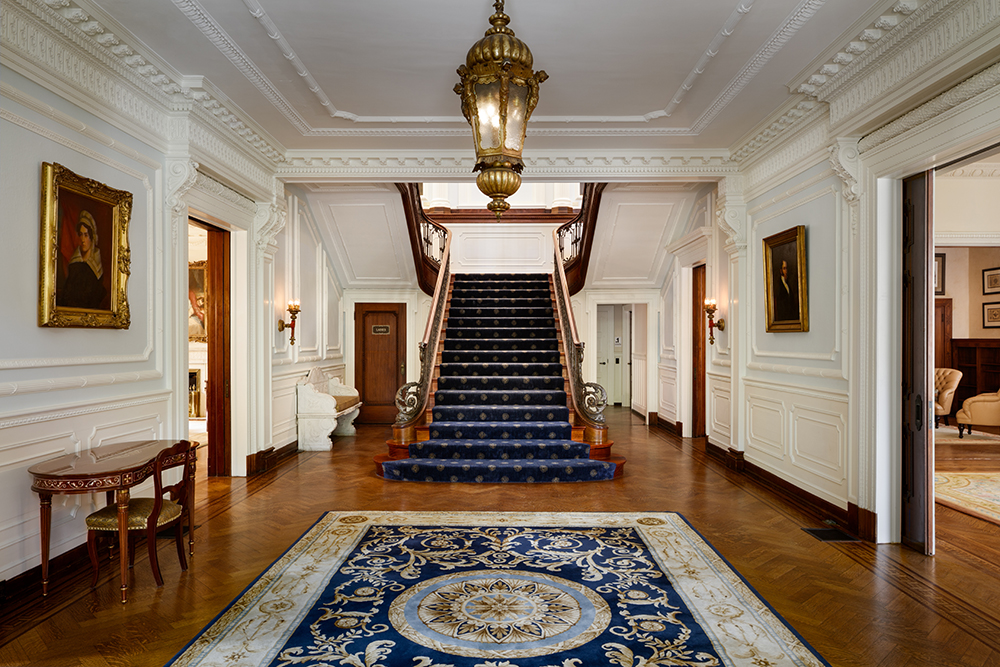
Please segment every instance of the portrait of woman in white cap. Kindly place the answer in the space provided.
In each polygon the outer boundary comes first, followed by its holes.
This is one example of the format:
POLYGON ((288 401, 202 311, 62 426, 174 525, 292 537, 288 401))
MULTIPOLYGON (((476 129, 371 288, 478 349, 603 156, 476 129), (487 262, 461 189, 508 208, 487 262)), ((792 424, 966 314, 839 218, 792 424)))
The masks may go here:
POLYGON ((97 225, 91 213, 85 210, 80 213, 76 229, 79 239, 79 243, 68 264, 66 276, 57 294, 58 306, 95 309, 100 308, 106 294, 106 290, 102 281, 103 269, 100 249, 98 243, 97 225))

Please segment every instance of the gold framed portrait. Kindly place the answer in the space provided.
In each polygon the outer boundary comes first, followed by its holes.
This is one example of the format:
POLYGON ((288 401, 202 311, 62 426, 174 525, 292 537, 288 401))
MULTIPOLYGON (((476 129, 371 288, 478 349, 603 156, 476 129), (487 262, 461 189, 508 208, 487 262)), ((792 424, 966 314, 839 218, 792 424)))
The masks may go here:
POLYGON ((806 270, 805 226, 800 225, 763 239, 764 277, 766 317, 766 331, 770 333, 779 332, 807 332, 809 328, 807 279, 806 270))
POLYGON ((128 233, 133 194, 79 175, 58 164, 43 162, 41 177, 41 210, 39 326, 129 329, 130 314, 127 296, 127 281, 130 274, 130 255, 128 233))

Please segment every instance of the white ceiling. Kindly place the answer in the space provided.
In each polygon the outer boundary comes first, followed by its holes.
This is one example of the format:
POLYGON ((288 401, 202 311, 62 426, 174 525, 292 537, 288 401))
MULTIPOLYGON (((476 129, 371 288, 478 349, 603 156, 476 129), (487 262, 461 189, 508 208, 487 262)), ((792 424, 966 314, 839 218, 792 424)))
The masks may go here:
MULTIPOLYGON (((143 55, 155 56, 182 76, 182 88, 220 90, 222 104, 250 121, 287 150, 460 150, 471 147, 471 130, 461 116, 459 98, 452 90, 468 49, 484 35, 493 6, 492 0, 162 0, 80 0, 104 16, 95 17, 143 55)), ((541 87, 540 101, 531 122, 529 150, 635 148, 728 148, 789 99, 805 83, 830 61, 884 14, 897 21, 907 4, 894 0, 621 0, 508 0, 505 8, 514 31, 532 50, 536 69, 544 69, 551 77, 541 87)))
MULTIPOLYGON (((88 10, 106 32, 94 38, 119 54, 138 53, 133 66, 166 73, 188 97, 233 115, 280 153, 311 156, 332 152, 459 154, 472 153, 471 130, 460 114, 460 98, 452 91, 468 50, 486 31, 494 0, 118 0, 42 0, 51 6, 72 2, 88 10)), ((532 49, 535 67, 549 73, 529 127, 526 153, 542 156, 606 154, 610 151, 664 152, 694 150, 724 153, 744 142, 768 117, 805 97, 800 93, 819 86, 922 2, 914 0, 506 0, 511 29, 532 49)), ((393 186, 310 184, 308 174, 295 179, 334 258, 343 287, 396 288, 416 285, 399 195, 393 186)), ((704 184, 617 185, 605 191, 587 286, 632 288, 661 286, 669 261, 665 250, 704 184)))

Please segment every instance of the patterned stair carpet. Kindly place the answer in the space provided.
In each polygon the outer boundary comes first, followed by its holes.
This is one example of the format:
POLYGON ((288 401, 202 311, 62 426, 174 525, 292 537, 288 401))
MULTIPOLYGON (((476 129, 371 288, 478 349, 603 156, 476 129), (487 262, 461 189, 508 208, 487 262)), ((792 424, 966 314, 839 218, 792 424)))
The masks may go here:
POLYGON ((611 480, 614 475, 615 463, 589 459, 589 445, 573 441, 548 274, 463 274, 455 277, 445 325, 442 359, 429 432, 430 440, 409 444, 409 458, 382 463, 385 478, 404 481, 473 482, 554 482, 611 480))

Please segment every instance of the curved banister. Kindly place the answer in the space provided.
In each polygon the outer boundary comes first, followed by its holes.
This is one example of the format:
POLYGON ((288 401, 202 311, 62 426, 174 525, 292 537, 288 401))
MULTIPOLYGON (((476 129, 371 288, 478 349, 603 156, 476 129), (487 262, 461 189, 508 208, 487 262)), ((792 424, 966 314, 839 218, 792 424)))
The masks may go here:
POLYGON ((553 231, 554 253, 554 285, 561 332, 565 349, 567 369, 573 405, 577 415, 589 428, 606 429, 603 412, 607 404, 607 393, 599 383, 583 382, 582 367, 584 344, 579 338, 573 316, 569 290, 566 277, 565 262, 560 242, 560 230, 575 223, 572 221, 553 231))
POLYGON ((584 287, 595 234, 594 235, 602 194, 608 183, 583 183, 583 196, 581 210, 575 218, 560 226, 557 245, 563 253, 567 289, 571 296, 579 292, 584 287))
POLYGON ((451 232, 445 227, 427 218, 420 212, 419 221, 422 227, 426 225, 435 230, 431 233, 422 233, 422 238, 427 242, 420 244, 421 256, 424 266, 437 265, 437 273, 432 300, 431 313, 428 318, 423 337, 419 344, 420 366, 420 377, 418 381, 404 384, 396 393, 395 404, 399 411, 393 429, 402 429, 417 425, 427 406, 440 336, 447 304, 450 263, 451 232), (439 243, 433 243, 429 240, 435 238, 444 239, 439 243))

